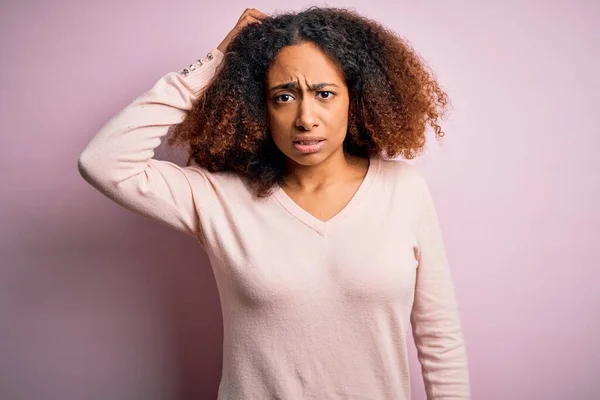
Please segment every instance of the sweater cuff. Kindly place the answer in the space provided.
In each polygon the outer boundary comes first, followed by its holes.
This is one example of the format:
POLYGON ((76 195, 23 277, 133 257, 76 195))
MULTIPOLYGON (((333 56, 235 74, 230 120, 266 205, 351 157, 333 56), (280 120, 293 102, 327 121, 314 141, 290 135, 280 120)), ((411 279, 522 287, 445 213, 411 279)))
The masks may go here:
POLYGON ((209 82, 215 74, 217 68, 221 63, 225 55, 219 50, 215 48, 210 51, 204 58, 198 60, 186 68, 183 69, 178 72, 184 79, 194 96, 198 96, 200 93, 209 82))

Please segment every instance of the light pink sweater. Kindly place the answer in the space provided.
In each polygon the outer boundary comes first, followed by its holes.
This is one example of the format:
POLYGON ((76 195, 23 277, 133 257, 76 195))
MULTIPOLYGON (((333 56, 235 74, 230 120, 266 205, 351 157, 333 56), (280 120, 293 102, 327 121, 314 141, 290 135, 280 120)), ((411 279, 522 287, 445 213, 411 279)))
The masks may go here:
POLYGON ((122 206, 196 237, 209 255, 221 298, 224 327, 223 367, 218 400, 314 399, 393 400, 410 399, 410 384, 406 337, 411 321, 428 399, 466 399, 470 397, 468 365, 451 276, 434 205, 426 181, 415 168, 406 162, 374 159, 358 192, 341 212, 324 223, 298 206, 281 188, 265 200, 256 200, 237 175, 211 172, 195 167, 183 167, 153 158, 154 151, 171 126, 182 121, 194 99, 214 75, 216 67, 223 61, 223 54, 214 49, 212 58, 186 76, 182 71, 167 73, 151 88, 107 122, 82 153, 79 160, 80 173, 91 185, 122 206))

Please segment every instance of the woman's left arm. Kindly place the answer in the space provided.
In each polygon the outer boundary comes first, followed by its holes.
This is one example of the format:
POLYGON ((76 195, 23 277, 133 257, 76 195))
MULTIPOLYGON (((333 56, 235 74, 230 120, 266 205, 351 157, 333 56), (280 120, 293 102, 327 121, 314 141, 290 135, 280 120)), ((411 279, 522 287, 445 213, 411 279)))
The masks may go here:
POLYGON ((421 179, 422 202, 418 225, 418 266, 414 302, 411 314, 412 331, 423 376, 428 400, 449 399, 470 399, 470 386, 467 357, 453 284, 438 218, 430 190, 424 178, 421 179))

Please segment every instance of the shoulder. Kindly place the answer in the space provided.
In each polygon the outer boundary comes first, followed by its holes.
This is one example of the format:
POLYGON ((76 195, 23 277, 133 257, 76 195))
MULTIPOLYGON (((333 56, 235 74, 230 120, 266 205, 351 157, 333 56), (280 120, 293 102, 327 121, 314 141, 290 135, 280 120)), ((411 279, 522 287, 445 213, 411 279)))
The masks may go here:
POLYGON ((413 188, 422 190, 423 188, 427 186, 426 178, 419 168, 419 167, 403 160, 397 160, 381 159, 381 174, 383 179, 389 184, 396 183, 394 184, 408 185, 413 188))
POLYGON ((238 175, 234 173, 229 171, 225 171, 213 172, 205 168, 196 165, 191 166, 185 167, 190 171, 190 175, 197 180, 207 180, 214 185, 220 186, 231 187, 231 186, 236 187, 242 184, 242 180, 238 175))
POLYGON ((420 208, 423 202, 431 198, 431 194, 428 181, 426 177, 419 166, 403 160, 389 160, 381 159, 381 175, 380 179, 386 191, 390 192, 395 199, 403 199, 414 205, 416 209, 420 208))
POLYGON ((245 202, 252 201, 252 192, 244 180, 236 173, 229 171, 212 172, 205 168, 196 165, 186 167, 190 173, 189 176, 193 186, 208 187, 216 196, 229 199, 227 201, 245 202))

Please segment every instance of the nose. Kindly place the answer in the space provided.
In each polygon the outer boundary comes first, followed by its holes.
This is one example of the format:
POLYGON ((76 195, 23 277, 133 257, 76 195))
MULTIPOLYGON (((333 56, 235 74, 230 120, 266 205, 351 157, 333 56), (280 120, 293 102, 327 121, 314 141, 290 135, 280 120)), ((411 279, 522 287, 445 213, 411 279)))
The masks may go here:
POLYGON ((304 99, 299 102, 299 114, 295 124, 297 128, 301 128, 308 131, 318 126, 316 116, 314 112, 312 103, 311 103, 310 99, 304 99))

